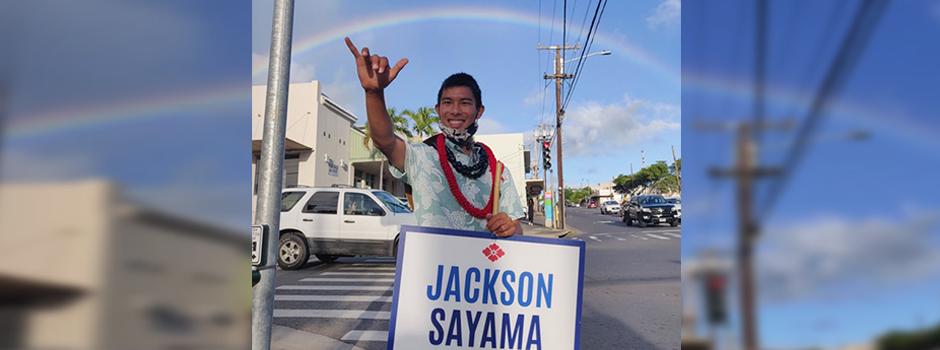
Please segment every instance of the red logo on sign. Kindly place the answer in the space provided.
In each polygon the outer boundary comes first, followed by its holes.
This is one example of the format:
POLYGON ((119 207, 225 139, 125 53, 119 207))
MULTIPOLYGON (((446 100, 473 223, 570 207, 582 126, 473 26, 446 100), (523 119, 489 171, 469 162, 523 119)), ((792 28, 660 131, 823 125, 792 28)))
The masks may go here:
POLYGON ((484 256, 485 256, 492 262, 494 262, 506 254, 497 244, 493 243, 485 248, 482 252, 484 256))

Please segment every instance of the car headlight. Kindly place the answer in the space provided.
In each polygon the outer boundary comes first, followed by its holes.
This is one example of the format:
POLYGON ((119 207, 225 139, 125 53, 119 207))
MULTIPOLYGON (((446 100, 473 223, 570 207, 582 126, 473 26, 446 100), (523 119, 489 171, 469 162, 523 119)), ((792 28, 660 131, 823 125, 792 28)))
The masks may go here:
POLYGON ((644 212, 650 212, 652 211, 648 208, 641 208, 641 211, 644 212))

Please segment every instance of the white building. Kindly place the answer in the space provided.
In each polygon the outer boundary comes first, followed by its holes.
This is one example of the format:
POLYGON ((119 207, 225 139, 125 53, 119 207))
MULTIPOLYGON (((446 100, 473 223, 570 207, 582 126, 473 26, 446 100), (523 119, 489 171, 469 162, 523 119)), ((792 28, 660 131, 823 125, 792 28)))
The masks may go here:
MULTIPOLYGON (((358 118, 322 93, 318 81, 307 83, 293 83, 289 88, 286 126, 283 183, 284 187, 305 186, 330 186, 336 184, 350 184, 349 143, 362 141, 350 139, 350 130, 358 118)), ((254 186, 253 193, 257 192, 257 180, 265 109, 266 86, 252 86, 252 182, 254 186)))
POLYGON ((615 191, 614 188, 615 184, 612 182, 608 182, 604 183, 589 185, 592 190, 592 197, 599 203, 609 200, 613 200, 618 202, 622 202, 625 198, 625 196, 615 191))
POLYGON ((527 208, 526 203, 526 185, 524 155, 525 150, 523 133, 511 133, 509 134, 477 135, 474 137, 476 141, 484 143, 493 151, 494 155, 512 174, 516 191, 521 204, 523 208, 527 208))
POLYGON ((0 349, 203 349, 242 348, 249 342, 250 304, 248 249, 248 235, 195 222, 136 205, 123 199, 117 187, 104 181, 91 180, 63 183, 0 184, 0 217, 5 231, 0 236, 0 285, 0 294, 7 304, 0 311, 0 349))

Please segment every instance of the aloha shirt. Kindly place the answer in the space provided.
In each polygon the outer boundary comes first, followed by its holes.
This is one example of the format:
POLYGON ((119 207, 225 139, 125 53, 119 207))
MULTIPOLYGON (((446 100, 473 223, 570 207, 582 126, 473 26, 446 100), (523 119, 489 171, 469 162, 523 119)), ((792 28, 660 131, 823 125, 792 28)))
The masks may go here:
MULTIPOLYGON (((473 217, 463 209, 454 197, 449 188, 435 148, 423 143, 406 143, 405 168, 403 173, 395 167, 389 167, 393 176, 412 186, 412 196, 417 225, 476 231, 486 231, 486 220, 473 217)), ((465 197, 477 208, 483 208, 488 201, 492 188, 492 176, 491 169, 487 168, 486 172, 477 179, 471 179, 454 170, 454 174, 460 189, 465 197)), ((526 216, 509 170, 504 168, 501 181, 499 205, 500 210, 515 220, 526 216)), ((447 139, 446 146, 452 150, 457 161, 463 164, 470 164, 470 156, 457 149, 455 144, 447 139)), ((453 170, 453 165, 448 164, 453 170)))

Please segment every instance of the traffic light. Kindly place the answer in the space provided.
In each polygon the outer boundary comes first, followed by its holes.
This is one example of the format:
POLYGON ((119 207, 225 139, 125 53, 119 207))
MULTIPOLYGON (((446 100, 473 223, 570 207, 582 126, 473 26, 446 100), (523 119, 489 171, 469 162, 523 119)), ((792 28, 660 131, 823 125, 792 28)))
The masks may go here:
POLYGON ((543 168, 547 170, 551 168, 551 162, 550 147, 551 145, 549 141, 543 141, 543 168))
POLYGON ((707 317, 709 322, 713 324, 722 324, 726 322, 727 316, 726 307, 724 299, 727 283, 726 277, 718 273, 708 273, 705 278, 705 296, 707 317))

